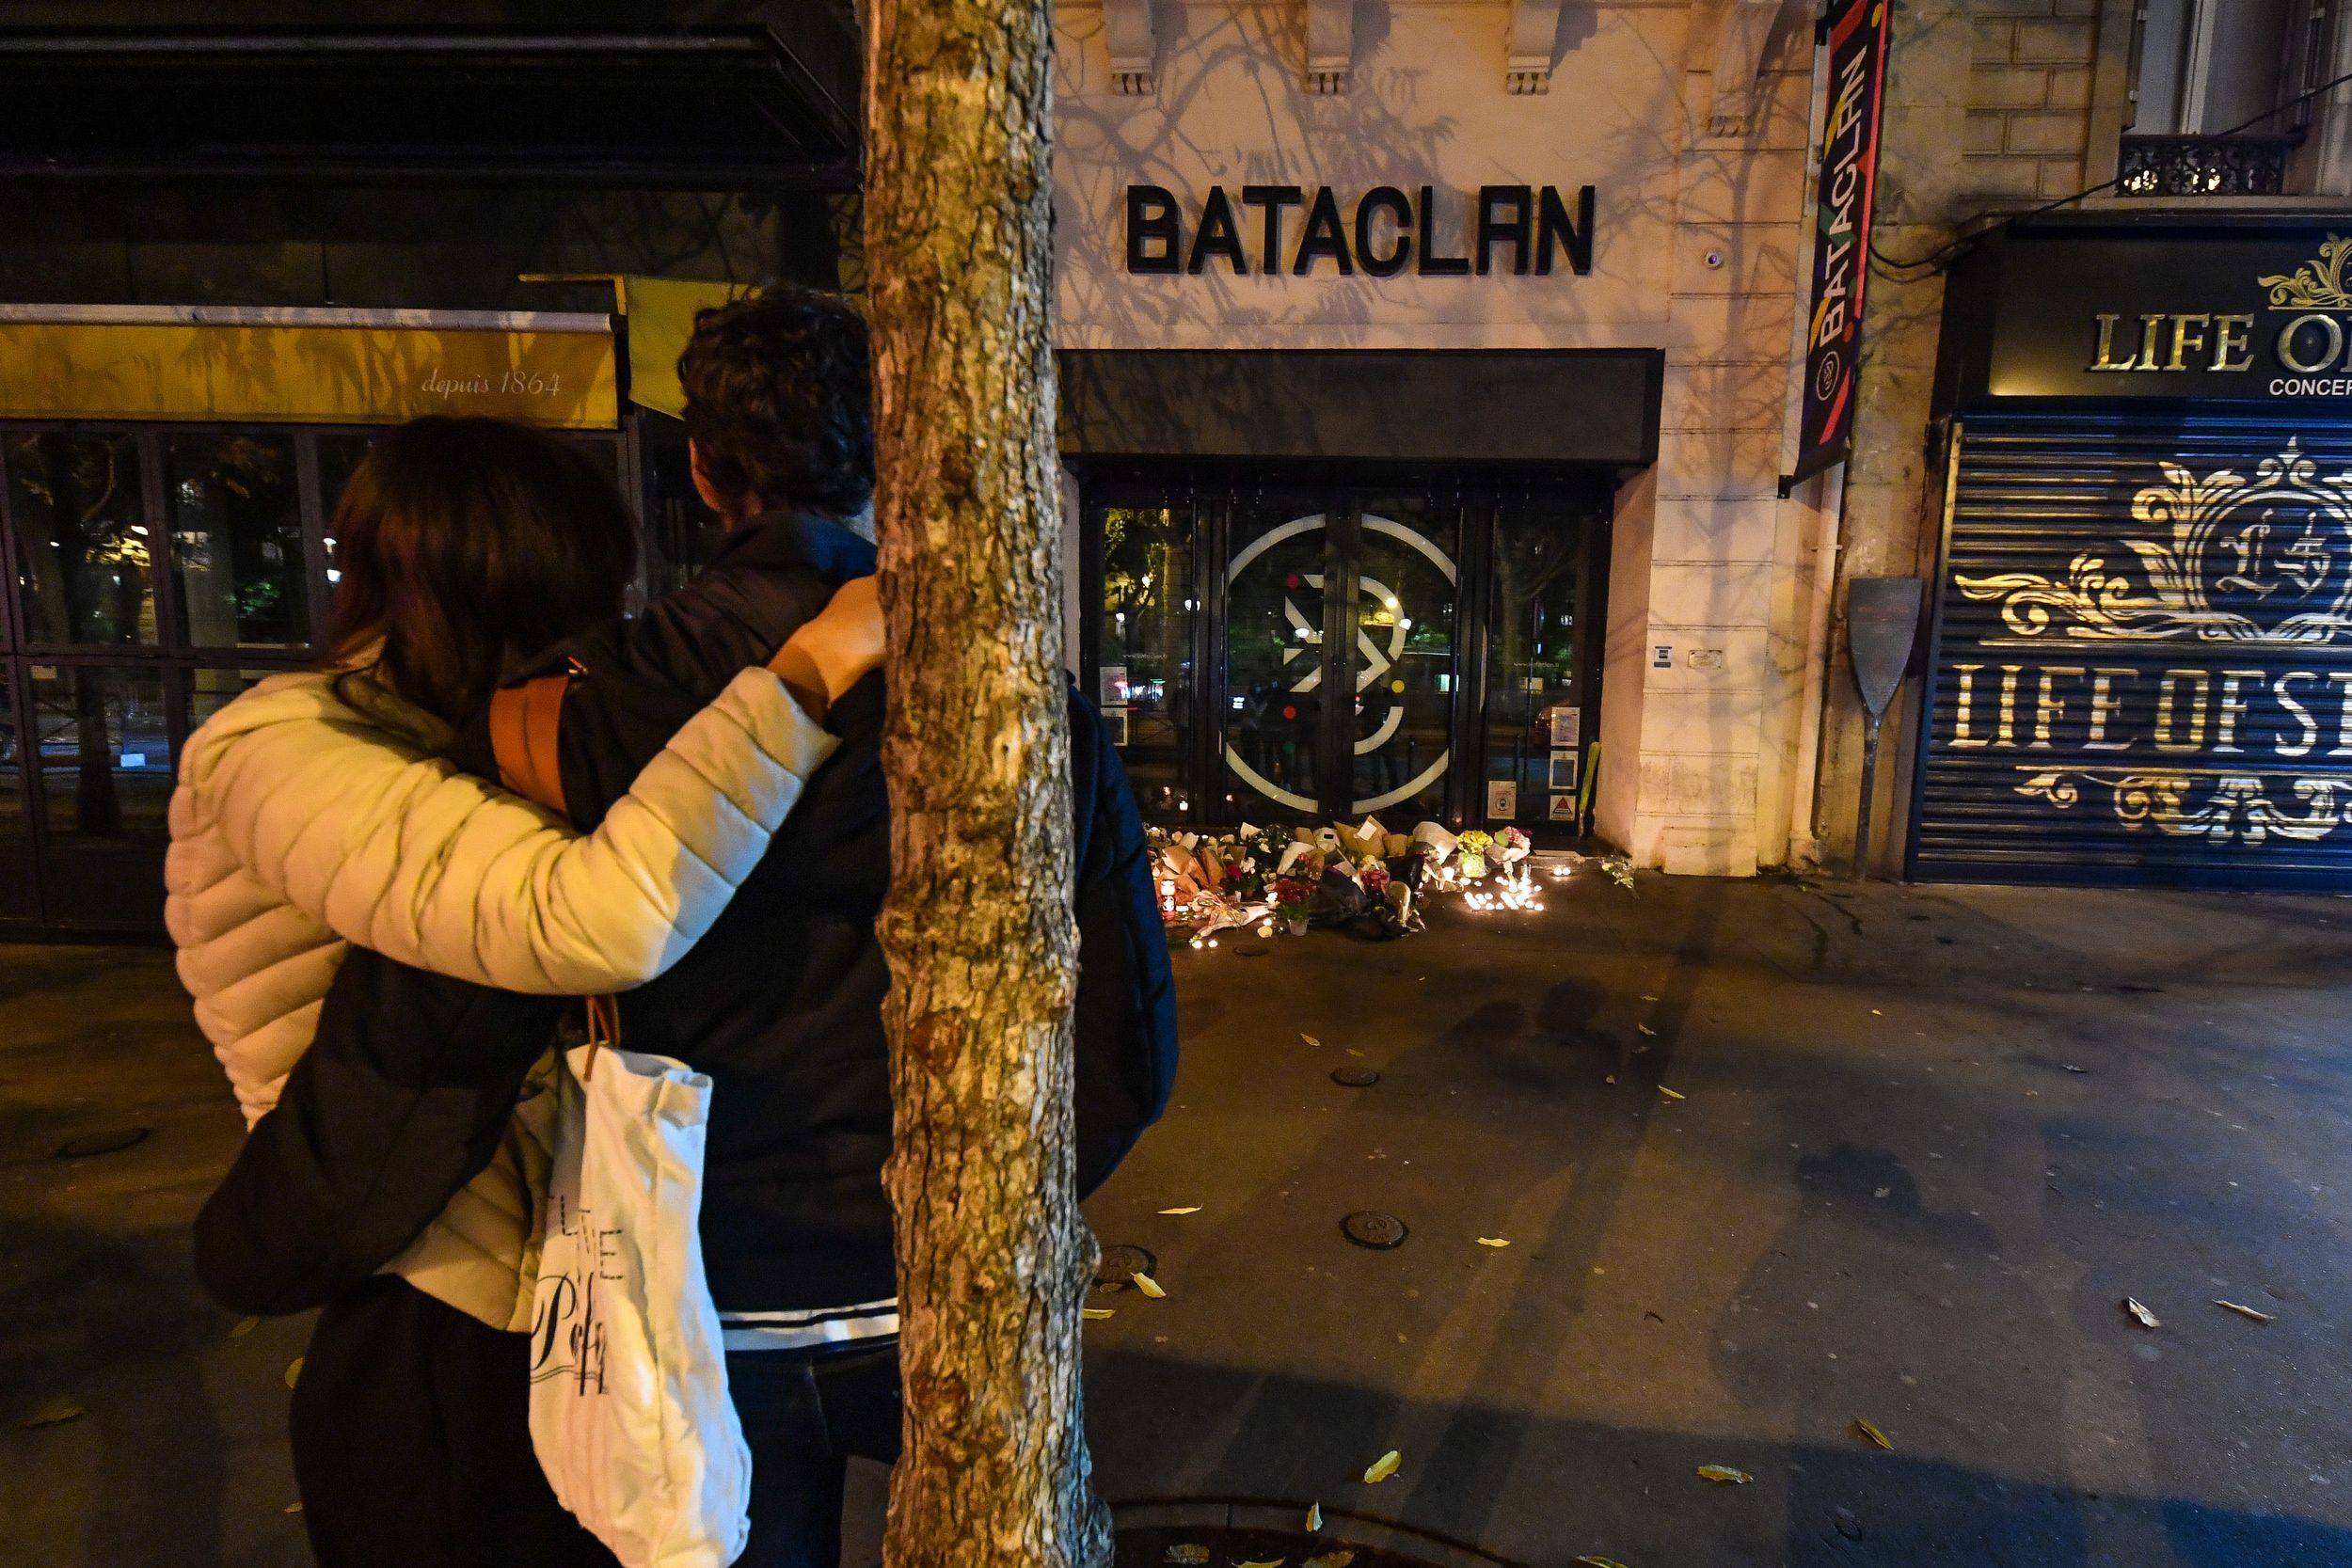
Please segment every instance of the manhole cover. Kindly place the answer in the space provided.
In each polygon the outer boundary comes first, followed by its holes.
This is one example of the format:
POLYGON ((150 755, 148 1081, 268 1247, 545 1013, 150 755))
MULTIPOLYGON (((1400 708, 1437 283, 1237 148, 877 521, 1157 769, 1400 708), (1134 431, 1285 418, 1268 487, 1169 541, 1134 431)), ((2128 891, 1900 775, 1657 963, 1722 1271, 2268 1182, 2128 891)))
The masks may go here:
POLYGON ((1367 1068, 1351 1066, 1343 1066, 1333 1070, 1329 1076, 1333 1082, 1343 1086, 1353 1087, 1364 1087, 1378 1084, 1380 1076, 1377 1071, 1367 1068))
POLYGON ((1407 1237, 1407 1228, 1399 1218, 1380 1212, 1363 1211, 1348 1214, 1342 1222, 1343 1231, 1351 1242, 1369 1248, 1384 1250, 1396 1247, 1407 1237))
POLYGON ((148 1136, 150 1130, 143 1127, 132 1127, 86 1134, 68 1141, 55 1149, 55 1156, 61 1159, 79 1159, 118 1152, 135 1146, 148 1136))
POLYGON ((1149 1249, 1130 1244, 1120 1243, 1104 1248, 1094 1277, 1094 1287, 1099 1290, 1117 1291, 1132 1288, 1133 1276, 1138 1273, 1149 1275, 1156 1273, 1156 1258, 1149 1249))

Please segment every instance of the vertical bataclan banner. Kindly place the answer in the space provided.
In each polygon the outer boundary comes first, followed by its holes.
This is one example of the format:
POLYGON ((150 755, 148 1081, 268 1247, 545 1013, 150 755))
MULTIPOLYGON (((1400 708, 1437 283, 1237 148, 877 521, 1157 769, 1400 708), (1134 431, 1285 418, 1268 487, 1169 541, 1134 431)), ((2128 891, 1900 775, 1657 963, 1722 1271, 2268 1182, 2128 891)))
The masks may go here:
POLYGON ((1888 44, 1890 0, 1833 0, 1826 24, 1830 87, 1817 201, 1817 232, 1800 440, 1796 462, 1783 490, 1844 460, 1850 452, 1888 44))

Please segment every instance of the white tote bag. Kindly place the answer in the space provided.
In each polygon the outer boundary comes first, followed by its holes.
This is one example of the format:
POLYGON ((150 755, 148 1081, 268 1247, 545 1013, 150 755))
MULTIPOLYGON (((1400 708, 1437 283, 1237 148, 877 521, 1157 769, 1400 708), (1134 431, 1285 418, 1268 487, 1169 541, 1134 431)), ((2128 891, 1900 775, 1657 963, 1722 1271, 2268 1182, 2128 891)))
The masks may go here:
POLYGON ((553 1162, 535 1294, 530 1419, 535 1451, 556 1496, 628 1568, 727 1568, 747 1544, 750 1455, 729 1394, 720 1323, 705 1274, 698 1227, 711 1081, 674 1060, 590 1043, 564 1053, 557 1075, 553 1162))

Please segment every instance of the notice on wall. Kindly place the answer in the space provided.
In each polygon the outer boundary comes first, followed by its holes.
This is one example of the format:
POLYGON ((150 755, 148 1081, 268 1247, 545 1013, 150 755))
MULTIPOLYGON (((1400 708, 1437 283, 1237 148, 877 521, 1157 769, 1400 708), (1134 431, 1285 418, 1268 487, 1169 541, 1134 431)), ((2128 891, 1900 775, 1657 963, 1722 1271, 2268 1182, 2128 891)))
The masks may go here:
POLYGON ((1572 751, 1551 752, 1549 759, 1549 787, 1554 790, 1575 791, 1578 784, 1578 753, 1572 751))
POLYGON ((1578 818, 1577 797, 1572 793, 1554 793, 1549 798, 1549 818, 1553 821, 1574 822, 1578 818))
POLYGON ((1121 664, 1105 664, 1101 669, 1101 683, 1100 703, 1104 705, 1123 705, 1129 701, 1127 666, 1121 664))
POLYGON ((1550 747, 1555 750, 1576 750, 1580 746, 1581 709, 1571 705, 1552 707, 1548 714, 1550 747))
POLYGON ((1486 815, 1489 820, 1508 821, 1516 817, 1518 809, 1518 784, 1510 781, 1489 781, 1486 785, 1486 815))
POLYGON ((1817 224, 1800 437, 1796 464, 1782 491, 1845 460, 1851 444, 1865 285, 1867 281, 1891 7, 1887 0, 1832 0, 1826 20, 1828 99, 1817 194, 1817 224))

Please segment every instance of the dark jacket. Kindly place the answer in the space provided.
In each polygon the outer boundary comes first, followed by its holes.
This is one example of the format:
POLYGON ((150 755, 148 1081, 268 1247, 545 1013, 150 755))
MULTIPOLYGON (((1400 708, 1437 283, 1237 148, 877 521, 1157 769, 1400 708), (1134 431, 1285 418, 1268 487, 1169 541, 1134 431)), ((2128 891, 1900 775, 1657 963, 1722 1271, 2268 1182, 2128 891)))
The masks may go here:
MULTIPOLYGON (((677 1057, 713 1077, 702 1231, 712 1292, 723 1312, 818 1308, 881 1300, 895 1293, 890 1212, 880 1176, 890 1148, 891 1108, 880 1006, 888 977, 873 927, 887 885, 887 803, 879 765, 882 715, 879 675, 844 696, 830 721, 842 737, 727 912, 671 974, 621 998, 622 1038, 630 1049, 677 1057)), ((315 1041, 198 1221, 198 1268, 209 1290, 235 1310, 284 1312, 327 1300, 392 1258, 487 1160, 525 1070, 552 1036, 561 1004, 493 993, 353 950, 330 991, 315 1041)), ((762 662, 846 580, 874 570, 872 546, 822 519, 775 513, 737 531, 704 574, 637 618, 551 651, 544 667, 580 671, 564 703, 561 755, 566 801, 577 822, 592 827, 679 726, 745 666, 762 662)), ((1116 751, 1099 716, 1073 690, 1071 707, 1079 961, 1076 1096, 1080 1187, 1096 1186, 1164 1107, 1174 1076, 1176 1043, 1172 986, 1140 826, 1116 751)), ((479 736, 471 765, 492 770, 479 736)))

